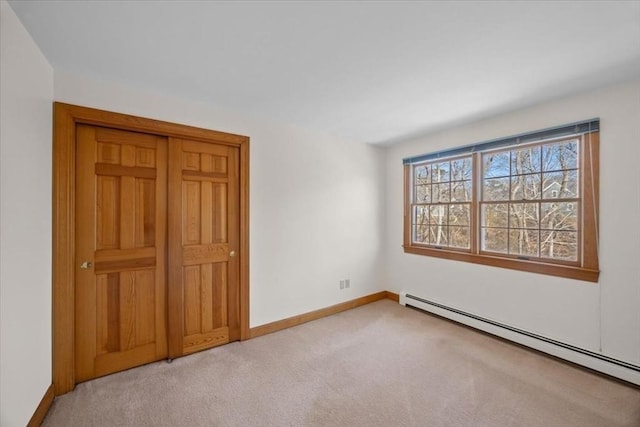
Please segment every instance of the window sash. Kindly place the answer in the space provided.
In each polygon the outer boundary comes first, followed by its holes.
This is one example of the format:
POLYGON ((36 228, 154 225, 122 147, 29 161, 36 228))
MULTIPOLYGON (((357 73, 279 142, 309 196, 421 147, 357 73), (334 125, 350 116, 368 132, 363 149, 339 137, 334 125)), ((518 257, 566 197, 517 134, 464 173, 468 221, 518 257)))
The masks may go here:
MULTIPOLYGON (((456 251, 470 251, 472 247, 472 227, 473 209, 472 205, 474 190, 470 184, 474 182, 473 156, 468 155, 437 159, 437 161, 422 162, 412 166, 411 197, 411 244, 424 247, 443 248, 456 251), (456 208, 466 206, 468 215, 466 224, 452 222, 452 207, 456 208), (433 221, 431 212, 446 210, 446 220, 433 221), (461 185, 465 194, 462 200, 456 199, 455 190, 461 185), (419 223, 417 219, 418 211, 427 212, 427 221, 419 223), (434 165, 438 171, 446 170, 446 179, 442 179, 442 174, 438 173, 438 179, 434 179, 434 165), (428 171, 426 177, 417 177, 419 169, 428 171), (460 236, 464 236, 466 230, 467 237, 465 245, 461 245, 460 236), (447 189, 448 196, 442 200, 442 188, 447 189), (462 168, 454 174, 454 164, 462 168), (470 169, 470 173, 465 174, 465 166, 470 169), (423 198, 417 197, 422 190, 423 198), (445 164, 449 164, 444 169, 439 168, 445 164), (433 195, 438 194, 437 201, 433 195), (430 191, 425 191, 428 187, 430 191), (453 236, 450 231, 454 231, 453 236)), ((438 215, 444 215, 443 211, 438 215)))
POLYGON ((580 227, 581 219, 581 204, 580 199, 560 199, 557 204, 574 204, 576 226, 572 228, 551 228, 543 226, 542 205, 554 203, 549 201, 505 202, 480 202, 480 233, 478 237, 480 241, 479 254, 511 257, 522 260, 529 260, 579 266, 581 257, 581 237, 582 231, 580 227), (511 226, 511 205, 535 205, 538 215, 537 224, 533 226, 511 226), (523 230, 537 234, 538 240, 536 253, 513 253, 511 247, 512 232, 517 232, 523 230), (548 242, 551 237, 558 234, 567 236, 575 234, 575 257, 568 258, 545 256, 544 247, 563 246, 567 242, 548 242), (487 226, 483 221, 484 207, 493 205, 507 205, 508 211, 506 215, 508 223, 504 225, 487 226), (484 243, 484 234, 488 230, 505 232, 507 236, 506 251, 488 249, 484 243), (543 242, 543 236, 547 238, 543 242))

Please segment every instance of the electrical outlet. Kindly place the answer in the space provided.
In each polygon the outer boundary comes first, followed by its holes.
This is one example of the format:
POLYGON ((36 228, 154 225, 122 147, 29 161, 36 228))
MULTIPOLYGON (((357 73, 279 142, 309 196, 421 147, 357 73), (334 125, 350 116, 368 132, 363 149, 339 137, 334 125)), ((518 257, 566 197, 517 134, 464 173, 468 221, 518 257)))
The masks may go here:
POLYGON ((339 285, 341 290, 345 288, 345 280, 340 280, 340 285, 339 285))
POLYGON ((350 288, 350 279, 345 279, 345 288, 350 288))

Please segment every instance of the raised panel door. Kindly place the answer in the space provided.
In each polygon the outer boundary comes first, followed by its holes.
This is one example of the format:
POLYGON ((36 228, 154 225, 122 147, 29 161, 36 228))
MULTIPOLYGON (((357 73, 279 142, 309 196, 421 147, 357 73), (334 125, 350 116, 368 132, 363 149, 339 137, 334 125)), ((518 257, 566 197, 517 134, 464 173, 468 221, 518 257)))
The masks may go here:
POLYGON ((240 339, 239 317, 238 242, 239 229, 238 214, 238 148, 229 146, 175 138, 170 139, 169 188, 169 311, 170 357, 176 357, 240 339))
POLYGON ((163 137, 79 124, 76 128, 77 142, 76 189, 76 211, 75 358, 76 381, 82 381, 161 359, 167 357, 166 320, 166 243, 167 139, 163 137))

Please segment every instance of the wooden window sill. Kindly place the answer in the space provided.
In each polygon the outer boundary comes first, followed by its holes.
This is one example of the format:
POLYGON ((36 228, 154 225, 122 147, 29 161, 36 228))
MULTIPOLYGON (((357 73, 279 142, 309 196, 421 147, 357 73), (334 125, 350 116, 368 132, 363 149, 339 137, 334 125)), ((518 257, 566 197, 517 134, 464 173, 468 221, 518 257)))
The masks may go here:
POLYGON ((595 270, 581 267, 563 265, 533 261, 498 257, 482 254, 478 254, 440 249, 403 245, 405 253, 428 256, 446 259, 473 263, 536 273, 591 282, 598 282, 599 276, 599 270, 595 270))

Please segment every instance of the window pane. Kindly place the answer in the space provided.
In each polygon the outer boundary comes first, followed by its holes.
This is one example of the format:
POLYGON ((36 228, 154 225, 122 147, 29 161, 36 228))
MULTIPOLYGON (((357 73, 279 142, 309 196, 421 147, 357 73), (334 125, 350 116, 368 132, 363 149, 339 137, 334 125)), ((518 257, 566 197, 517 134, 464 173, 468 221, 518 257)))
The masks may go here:
POLYGON ((429 212, 429 207, 427 206, 416 206, 414 209, 414 224, 428 224, 429 212))
POLYGON ((510 218, 509 228, 539 228, 539 224, 538 203, 514 203, 510 205, 510 218))
POLYGON ((415 188, 416 192, 415 193, 415 202, 418 203, 430 203, 431 201, 431 186, 429 185, 417 185, 415 188))
POLYGON ((448 182, 450 179, 450 166, 449 162, 443 162, 439 163, 432 164, 432 182, 448 182))
POLYGON ((430 228, 430 232, 429 243, 432 245, 440 246, 440 245, 444 246, 448 246, 448 227, 444 226, 436 225, 431 225, 430 228))
POLYGON ((517 229, 510 230, 509 243, 509 253, 516 255, 531 256, 538 257, 539 239, 539 230, 517 229))
POLYGON ((541 257, 564 260, 571 261, 577 261, 577 232, 559 231, 541 231, 541 257))
POLYGON ((469 180, 472 176, 472 165, 471 158, 463 158, 451 162, 451 180, 454 181, 469 180))
POLYGON ((566 169, 574 169, 578 167, 578 145, 577 140, 572 140, 559 143, 543 145, 542 149, 543 171, 556 171, 566 169))
POLYGON ((540 156, 540 146, 533 147, 530 147, 518 150, 511 151, 511 175, 522 174, 529 174, 537 172, 540 172, 540 165, 541 161, 540 156))
MULTIPOLYGON (((442 184, 438 184, 439 192, 438 190, 439 196, 439 202, 444 203, 446 203, 450 201, 450 183, 446 183, 442 184)), ((434 203, 438 201, 434 199, 434 203)))
POLYGON ((428 236, 429 226, 427 225, 418 225, 414 227, 413 242, 417 243, 421 243, 425 244, 428 243, 428 236))
POLYGON ((578 175, 577 170, 570 170, 566 171, 543 173, 543 198, 547 199, 556 198, 578 198, 578 175))
POLYGON ((540 174, 533 174, 531 175, 520 175, 512 177, 511 188, 511 195, 512 200, 535 200, 540 198, 541 189, 540 184, 540 174))
POLYGON ((469 232, 469 227, 449 226, 449 232, 450 246, 459 248, 463 248, 467 249, 470 247, 469 232))
POLYGON ((488 179, 484 180, 483 187, 483 200, 492 201, 509 200, 509 186, 510 178, 506 177, 507 178, 498 178, 488 179))
POLYGON ((508 240, 507 235, 507 230, 503 229, 483 228, 482 231, 482 239, 481 246, 482 250, 503 253, 507 253, 507 244, 508 240))
POLYGON ((434 203, 438 203, 439 201, 439 184, 435 184, 431 186, 431 198, 434 203))
POLYGON ((421 185, 426 184, 431 182, 431 165, 422 165, 420 166, 416 166, 414 170, 415 176, 415 185, 421 185))
POLYGON ((472 191, 472 185, 471 181, 460 181, 451 183, 452 191, 452 197, 451 201, 459 201, 457 202, 466 201, 471 201, 472 191))
POLYGON ((439 224, 446 225, 448 220, 448 205, 430 205, 430 224, 439 224))
POLYGON ((483 161, 483 178, 502 177, 509 176, 510 172, 509 164, 510 160, 509 152, 501 152, 497 153, 491 153, 482 155, 483 161))
POLYGON ((449 225, 461 225, 468 226, 470 222, 470 205, 466 204, 452 204, 449 208, 449 225))
POLYGON ((508 204, 482 204, 482 227, 508 227, 508 204))
POLYGON ((578 221, 577 208, 577 202, 566 202, 562 203, 541 203, 541 213, 542 217, 541 222, 541 228, 549 230, 577 230, 578 221))

